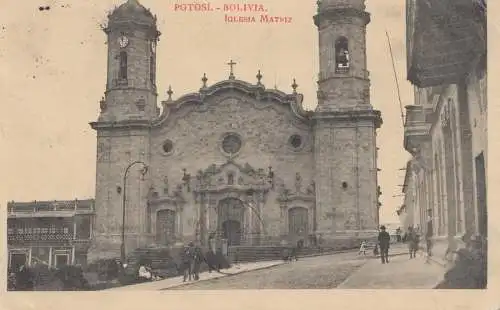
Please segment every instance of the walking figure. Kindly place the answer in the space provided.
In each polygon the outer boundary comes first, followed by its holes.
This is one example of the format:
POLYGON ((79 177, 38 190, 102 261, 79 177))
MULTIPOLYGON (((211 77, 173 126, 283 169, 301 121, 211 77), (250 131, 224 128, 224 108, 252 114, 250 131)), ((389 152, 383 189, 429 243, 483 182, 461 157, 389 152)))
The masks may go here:
POLYGON ((194 249, 193 262, 193 266, 194 280, 199 280, 199 275, 200 267, 203 261, 205 261, 205 259, 202 253, 201 247, 197 246, 194 249))
POLYGON ((366 241, 362 241, 362 242, 359 249, 358 254, 359 256, 362 252, 364 256, 365 254, 366 256, 366 248, 367 246, 366 241))
POLYGON ((193 268, 193 260, 194 254, 192 250, 192 243, 190 243, 189 246, 184 247, 183 251, 181 255, 181 268, 183 272, 183 282, 187 282, 185 281, 187 280, 191 281, 193 268))
POLYGON ((378 240, 380 248, 380 252, 382 263, 382 264, 389 263, 388 258, 388 254, 390 243, 390 237, 389 233, 386 232, 386 228, 383 224, 380 228, 381 230, 378 236, 378 240))
POLYGON ((414 258, 416 257, 416 253, 419 247, 419 236, 417 232, 411 226, 409 227, 408 228, 408 232, 406 238, 406 239, 408 242, 409 249, 410 255, 410 259, 414 258))

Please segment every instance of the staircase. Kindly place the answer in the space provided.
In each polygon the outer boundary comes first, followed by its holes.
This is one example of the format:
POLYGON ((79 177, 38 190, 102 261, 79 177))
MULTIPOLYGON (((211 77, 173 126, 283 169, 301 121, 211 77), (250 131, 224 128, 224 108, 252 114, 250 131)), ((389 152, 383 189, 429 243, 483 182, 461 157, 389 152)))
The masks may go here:
POLYGON ((179 273, 180 265, 179 258, 182 248, 178 247, 174 248, 158 247, 152 247, 148 248, 138 248, 129 255, 127 259, 127 267, 126 269, 127 273, 134 273, 138 270, 141 258, 150 262, 152 269, 162 277, 170 277, 177 276, 179 273))
MULTIPOLYGON (((267 246, 230 246, 228 252, 231 262, 249 262, 264 261, 279 260, 283 259, 283 254, 285 250, 291 251, 292 247, 288 246, 282 246, 271 245, 267 246)), ((360 245, 356 242, 344 242, 333 246, 320 248, 318 247, 306 247, 297 249, 297 256, 300 257, 343 252, 358 249, 360 245)))

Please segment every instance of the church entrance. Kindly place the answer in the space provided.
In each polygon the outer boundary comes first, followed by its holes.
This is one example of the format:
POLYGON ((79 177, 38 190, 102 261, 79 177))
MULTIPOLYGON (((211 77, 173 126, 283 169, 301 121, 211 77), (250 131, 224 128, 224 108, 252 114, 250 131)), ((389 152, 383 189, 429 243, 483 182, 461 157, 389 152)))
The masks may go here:
POLYGON ((175 224, 176 212, 171 210, 161 210, 157 212, 156 227, 156 243, 160 245, 167 245, 171 244, 175 242, 175 224))
POLYGON ((307 239, 308 233, 308 209, 301 207, 295 207, 288 210, 289 235, 294 239, 294 242, 297 246, 302 247, 307 239))
POLYGON ((244 206, 242 201, 238 199, 234 198, 227 198, 219 201, 218 212, 218 227, 220 236, 228 241, 228 245, 231 246, 240 245, 241 243, 243 232, 242 225, 244 217, 244 206))
POLYGON ((228 220, 222 223, 222 228, 223 238, 228 240, 228 244, 229 246, 233 246, 240 245, 241 237, 241 224, 237 221, 232 220, 228 220))

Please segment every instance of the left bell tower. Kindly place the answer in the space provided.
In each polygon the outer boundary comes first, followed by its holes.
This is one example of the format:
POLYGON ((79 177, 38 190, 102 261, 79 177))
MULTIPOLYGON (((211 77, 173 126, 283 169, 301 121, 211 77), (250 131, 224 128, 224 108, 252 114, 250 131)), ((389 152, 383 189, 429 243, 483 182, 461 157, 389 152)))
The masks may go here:
POLYGON ((96 178, 95 201, 96 214, 93 233, 92 245, 88 253, 88 262, 101 258, 120 258, 122 247, 126 249, 126 255, 135 249, 146 245, 152 242, 146 223, 147 197, 148 189, 150 185, 148 175, 141 176, 141 166, 133 164, 139 162, 148 167, 150 160, 150 150, 149 137, 151 121, 158 115, 156 81, 156 46, 160 33, 157 29, 155 16, 136 0, 128 0, 109 14, 107 26, 103 29, 107 37, 107 78, 105 96, 100 103, 100 113, 97 121, 90 124, 97 134, 96 178))
POLYGON ((107 79, 105 97, 101 103, 101 112, 100 119, 107 121, 117 121, 137 119, 151 119, 155 117, 157 112, 156 63, 156 47, 160 34, 156 25, 156 17, 136 0, 128 0, 109 15, 107 27, 103 29, 107 36, 108 57, 107 68, 107 79))

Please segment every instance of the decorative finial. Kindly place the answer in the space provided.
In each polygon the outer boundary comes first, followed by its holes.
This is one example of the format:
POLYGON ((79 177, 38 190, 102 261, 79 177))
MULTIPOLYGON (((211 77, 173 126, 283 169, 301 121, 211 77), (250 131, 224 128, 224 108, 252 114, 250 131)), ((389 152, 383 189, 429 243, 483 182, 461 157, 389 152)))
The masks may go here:
POLYGON ((296 90, 298 86, 296 82, 296 80, 294 77, 293 81, 292 85, 291 85, 293 89, 293 92, 296 93, 296 90))
POLYGON ((262 85, 261 82, 262 77, 263 77, 260 70, 258 70, 258 74, 256 75, 257 81, 257 85, 262 85))
POLYGON ((229 63, 226 64, 230 66, 230 72, 229 79, 235 79, 235 77, 233 71, 233 67, 236 63, 232 60, 231 59, 229 63))
POLYGON ((203 83, 203 84, 202 88, 206 88, 207 86, 207 82, 208 80, 206 76, 206 74, 205 72, 201 80, 203 83))
POLYGON ((167 92, 169 102, 170 101, 172 100, 172 96, 173 92, 170 84, 167 92))

